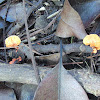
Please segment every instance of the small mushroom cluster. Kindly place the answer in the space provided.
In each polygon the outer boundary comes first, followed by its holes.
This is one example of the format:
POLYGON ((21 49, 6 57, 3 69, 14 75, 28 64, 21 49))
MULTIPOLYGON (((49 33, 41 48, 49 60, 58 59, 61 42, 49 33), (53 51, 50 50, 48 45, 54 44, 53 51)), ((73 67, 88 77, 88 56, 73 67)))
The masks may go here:
POLYGON ((83 43, 86 45, 91 45, 89 46, 93 48, 93 52, 91 53, 97 53, 97 50, 100 50, 100 37, 96 34, 92 34, 85 36, 85 38, 83 39, 83 43))
MULTIPOLYGON (((17 46, 21 43, 21 39, 17 36, 15 35, 11 35, 13 36, 10 36, 7 38, 5 40, 6 47, 13 47, 18 50, 18 47, 17 46)), ((17 61, 19 62, 23 59, 20 57, 16 58, 13 58, 12 61, 9 62, 9 64, 14 64, 16 60, 17 61)))

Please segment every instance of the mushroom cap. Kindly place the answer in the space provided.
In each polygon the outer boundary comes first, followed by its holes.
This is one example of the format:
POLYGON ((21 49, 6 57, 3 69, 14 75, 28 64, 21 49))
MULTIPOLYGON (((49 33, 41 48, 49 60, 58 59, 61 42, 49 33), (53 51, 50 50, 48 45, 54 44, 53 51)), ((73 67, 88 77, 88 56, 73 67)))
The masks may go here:
POLYGON ((18 46, 21 42, 20 38, 18 36, 14 35, 11 36, 8 37, 8 39, 7 37, 5 41, 6 47, 14 47, 18 46))
POLYGON ((89 34, 91 35, 87 35, 83 40, 83 43, 86 45, 91 45, 89 46, 93 48, 93 53, 96 53, 96 50, 100 50, 100 37, 96 34, 89 34))
POLYGON ((91 35, 87 35, 83 40, 83 43, 86 45, 90 45, 90 47, 95 47, 99 48, 100 46, 100 37, 96 34, 89 34, 91 35))

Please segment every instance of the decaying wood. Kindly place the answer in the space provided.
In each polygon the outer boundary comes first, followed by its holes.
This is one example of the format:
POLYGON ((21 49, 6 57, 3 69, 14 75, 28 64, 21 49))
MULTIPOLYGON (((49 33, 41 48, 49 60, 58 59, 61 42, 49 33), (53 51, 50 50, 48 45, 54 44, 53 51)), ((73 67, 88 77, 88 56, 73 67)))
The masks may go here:
MULTIPOLYGON (((0 63, 0 81, 14 82, 19 83, 35 84, 37 84, 37 82, 35 76, 34 70, 32 66, 30 65, 22 64, 24 65, 15 64, 9 65, 11 64, 4 64, 0 63)), ((43 69, 39 68, 40 72, 40 73, 44 72, 46 68, 41 68, 43 69)))
POLYGON ((95 95, 96 96, 100 96, 100 75, 92 72, 88 70, 84 69, 76 70, 78 69, 72 69, 74 70, 69 70, 69 73, 71 73, 71 75, 75 77, 75 78, 84 88, 87 92, 95 95))
MULTIPOLYGON (((58 52, 57 54, 58 51, 59 53, 59 45, 56 45, 50 44, 48 45, 37 45, 33 46, 33 52, 39 54, 40 55, 42 53, 47 53, 51 52, 55 54, 46 55, 38 56, 35 57, 37 61, 49 63, 47 64, 57 64, 60 57, 58 52)), ((78 44, 75 43, 71 44, 63 45, 64 51, 67 53, 65 54, 69 54, 73 52, 78 52, 87 53, 91 53, 92 52, 92 48, 88 46, 82 45, 84 44, 78 44)), ((19 47, 19 50, 24 53, 27 57, 28 59, 32 59, 31 58, 28 46, 22 43, 21 43, 19 47)), ((63 62, 66 62, 67 60, 64 52, 63 54, 63 62)))
MULTIPOLYGON (((21 65, 20 63, 20 65, 18 64, 14 65, 16 64, 11 65, 7 64, 1 64, 0 62, 0 81, 12 82, 23 83, 31 84, 35 84, 37 83, 35 77, 34 71, 31 65, 27 65, 25 64, 21 65)), ((100 75, 93 73, 87 70, 79 69, 81 70, 72 69, 74 70, 70 70, 67 72, 71 73, 71 75, 75 77, 78 82, 80 82, 85 89, 86 90, 90 93, 96 95, 96 96, 100 96, 100 75)), ((48 71, 50 71, 50 68, 45 68, 41 67, 40 69, 39 67, 39 72, 42 79, 45 76, 48 71)))
MULTIPOLYGON (((87 53, 91 53, 92 52, 92 48, 88 46, 82 45, 84 44, 73 43, 71 44, 63 45, 64 51, 67 53, 65 54, 69 54, 73 52, 78 52, 87 53)), ((42 53, 49 53, 50 52, 55 53, 59 52, 60 48, 59 50, 59 45, 56 45, 51 44, 47 45, 37 45, 33 46, 33 49, 36 50, 34 53, 40 52, 37 54, 42 53)), ((27 48, 26 47, 22 42, 19 47, 19 51, 20 50, 24 53, 25 53, 28 58, 30 59, 29 49, 27 48)))
MULTIPOLYGON (((67 53, 65 54, 69 54, 73 52, 77 52, 90 53, 92 52, 92 48, 88 46, 82 45, 84 44, 73 43, 71 44, 63 45, 64 51, 67 53)), ((33 46, 33 49, 39 52, 40 53, 46 53, 50 52, 54 53, 55 52, 59 52, 60 48, 59 50, 59 45, 56 45, 50 44, 48 45, 39 45, 33 46)))

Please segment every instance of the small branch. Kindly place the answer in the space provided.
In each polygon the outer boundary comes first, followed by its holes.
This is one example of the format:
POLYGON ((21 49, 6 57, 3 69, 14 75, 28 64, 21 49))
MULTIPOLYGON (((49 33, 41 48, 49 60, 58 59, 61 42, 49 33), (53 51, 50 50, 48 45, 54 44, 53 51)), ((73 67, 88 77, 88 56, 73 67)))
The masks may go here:
POLYGON ((37 81, 38 85, 40 83, 40 79, 38 71, 38 66, 37 68, 34 56, 34 53, 32 51, 32 47, 31 43, 30 38, 28 27, 27 20, 27 16, 25 6, 25 0, 23 0, 24 13, 25 25, 27 36, 29 46, 31 58, 32 63, 34 70, 37 81))
POLYGON ((43 31, 46 31, 48 29, 55 23, 57 16, 45 27, 46 28, 40 29, 30 34, 30 36, 33 36, 43 31))
MULTIPOLYGON (((69 44, 63 45, 64 51, 65 49, 66 54, 69 54, 73 52, 77 52, 90 53, 93 51, 91 47, 83 45, 84 44, 73 43, 71 44, 69 44)), ((34 49, 39 52, 42 53, 46 53, 53 52, 51 53, 58 52, 59 52, 60 48, 59 50, 59 45, 56 45, 51 44, 47 45, 37 45, 33 46, 33 50, 34 49)))
MULTIPOLYGON (((42 54, 40 53, 47 53, 51 52, 56 54, 46 55, 48 56, 44 55, 46 56, 37 56, 36 59, 41 60, 46 60, 49 64, 50 61, 57 62, 58 62, 59 57, 59 53, 56 52, 59 52, 59 45, 56 45, 51 44, 47 45, 37 45, 33 46, 34 53, 40 54, 38 53, 42 54)), ((87 53, 91 53, 92 52, 92 48, 88 46, 83 45, 83 44, 74 43, 72 44, 63 45, 64 51, 65 49, 66 54, 69 54, 73 52, 78 52, 87 53)), ((19 50, 24 53, 27 57, 29 59, 31 59, 29 51, 29 49, 25 44, 21 43, 19 46, 19 50)), ((63 58, 65 54, 63 52, 63 58)))

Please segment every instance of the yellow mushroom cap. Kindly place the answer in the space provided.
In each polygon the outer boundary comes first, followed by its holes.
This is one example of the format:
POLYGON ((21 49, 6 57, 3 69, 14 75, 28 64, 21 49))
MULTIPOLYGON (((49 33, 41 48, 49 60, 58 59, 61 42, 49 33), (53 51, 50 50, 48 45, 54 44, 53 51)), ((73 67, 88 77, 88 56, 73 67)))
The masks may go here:
POLYGON ((13 47, 18 46, 21 42, 20 38, 17 36, 15 35, 11 35, 13 36, 9 36, 8 39, 7 37, 5 41, 6 47, 13 47))
POLYGON ((87 35, 83 40, 83 43, 86 45, 90 45, 92 47, 93 46, 98 47, 99 46, 100 47, 99 43, 100 45, 100 37, 96 34, 89 34, 91 35, 87 35))
POLYGON ((93 48, 93 53, 96 53, 96 50, 100 50, 100 37, 96 34, 89 34, 91 35, 87 35, 83 40, 83 43, 86 45, 91 45, 89 46, 93 48))

